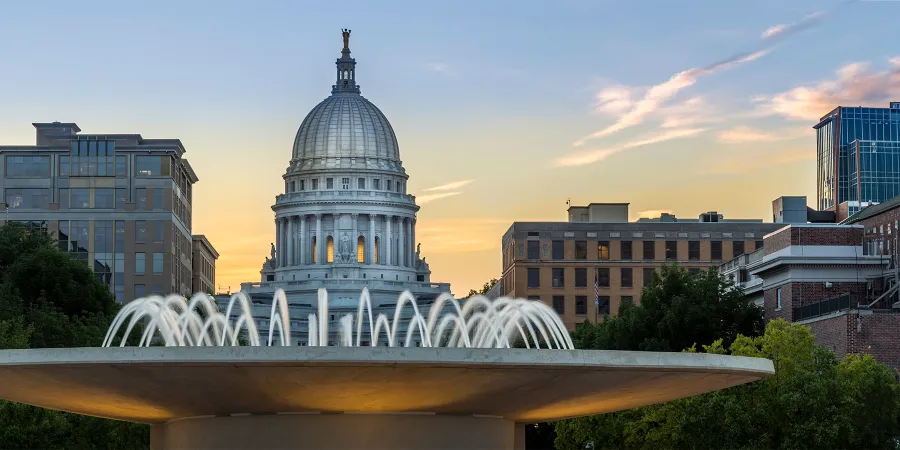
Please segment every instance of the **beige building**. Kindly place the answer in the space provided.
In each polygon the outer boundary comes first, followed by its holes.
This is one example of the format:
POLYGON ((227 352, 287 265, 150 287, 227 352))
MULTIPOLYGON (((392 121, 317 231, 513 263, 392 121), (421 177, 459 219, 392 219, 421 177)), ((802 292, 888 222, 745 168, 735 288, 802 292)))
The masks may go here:
POLYGON ((763 236, 783 226, 758 220, 728 220, 716 212, 704 213, 697 219, 680 219, 669 213, 660 217, 628 222, 628 203, 608 204, 595 203, 582 207, 571 206, 568 211, 569 222, 514 222, 502 238, 503 263, 502 282, 504 295, 539 300, 553 306, 570 328, 586 320, 596 321, 609 314, 615 314, 622 302, 639 302, 642 289, 661 266, 668 263, 677 263, 695 271, 718 265, 739 255, 751 252, 762 246, 763 236))
POLYGON ((215 262, 220 255, 204 235, 192 235, 192 262, 193 266, 192 279, 192 293, 203 292, 212 294, 216 294, 215 275, 215 262))
POLYGON ((171 293, 190 294, 192 289, 192 185, 199 180, 184 155, 186 150, 178 139, 145 139, 139 134, 82 134, 76 123, 33 123, 36 130, 36 145, 0 145, 0 196, 8 211, 0 219, 24 223, 30 227, 51 233, 58 238, 60 248, 88 264, 121 303, 152 293, 171 293))

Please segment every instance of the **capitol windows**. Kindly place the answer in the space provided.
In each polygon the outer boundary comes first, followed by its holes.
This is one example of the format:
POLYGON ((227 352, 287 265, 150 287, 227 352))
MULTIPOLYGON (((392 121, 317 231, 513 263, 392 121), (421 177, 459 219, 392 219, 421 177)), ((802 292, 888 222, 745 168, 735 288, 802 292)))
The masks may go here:
POLYGON ((329 263, 333 263, 334 261, 334 241, 332 236, 328 236, 327 239, 327 249, 326 262, 329 263))
POLYGON ((314 190, 318 190, 319 186, 319 180, 317 179, 312 179, 311 182, 311 189, 314 190))
POLYGON ((299 180, 299 189, 300 191, 304 191, 305 189, 305 180, 299 180))
POLYGON ((381 180, 379 179, 373 179, 373 189, 376 190, 380 190, 381 188, 381 180))
POLYGON ((364 237, 360 236, 357 243, 357 263, 365 263, 365 242, 364 237))
POLYGON ((330 189, 328 190, 334 189, 334 179, 329 177, 330 178, 326 178, 326 189, 330 189))
POLYGON ((317 237, 313 235, 312 240, 312 250, 313 262, 314 264, 318 262, 317 241, 317 237))
POLYGON ((345 190, 349 190, 350 188, 350 179, 349 177, 346 177, 342 178, 342 189, 345 190))
POLYGON ((392 189, 392 180, 386 180, 386 186, 385 190, 387 191, 391 191, 392 189))
POLYGON ((296 192, 296 181, 291 181, 290 184, 290 192, 296 192))
POLYGON ((365 184, 366 186, 365 180, 366 182, 365 178, 358 178, 358 185, 357 189, 361 190, 365 189, 365 184))
POLYGON ((372 263, 374 264, 378 264, 379 262, 379 238, 375 236, 373 251, 373 256, 372 263))

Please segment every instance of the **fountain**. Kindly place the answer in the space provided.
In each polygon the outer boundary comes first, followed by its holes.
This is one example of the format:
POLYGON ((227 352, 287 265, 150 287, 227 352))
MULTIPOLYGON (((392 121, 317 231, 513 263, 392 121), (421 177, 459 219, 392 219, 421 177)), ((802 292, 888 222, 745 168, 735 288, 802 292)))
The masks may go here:
POLYGON ((240 292, 220 307, 209 295, 149 297, 127 303, 115 318, 101 348, 0 350, 0 398, 75 413, 150 424, 153 449, 244 448, 374 449, 389 448, 444 449, 523 449, 525 424, 615 411, 681 398, 757 380, 774 372, 771 360, 706 354, 576 350, 565 326, 553 310, 541 302, 506 298, 491 300, 479 296, 459 302, 446 293, 421 312, 415 298, 406 291, 398 299, 392 318, 382 312, 374 316, 369 293, 363 289, 356 314, 346 314, 338 320, 338 341, 329 346, 328 292, 320 289, 316 314, 308 314, 307 346, 292 345, 290 309, 283 291, 276 291, 271 307, 269 332, 261 336, 248 297, 240 292), (411 345, 415 338, 423 347, 411 345))
MULTIPOLYGON (((409 348, 416 333, 424 347, 511 348, 513 337, 518 337, 525 346, 540 348, 543 340, 548 348, 573 349, 574 345, 563 323, 552 309, 543 303, 519 299, 501 298, 493 302, 480 295, 466 300, 463 306, 449 294, 441 294, 430 308, 427 319, 421 314, 415 298, 408 290, 399 296, 392 322, 383 312, 374 317, 368 289, 363 288, 356 317, 348 314, 341 318, 340 346, 361 346, 364 328, 367 324, 370 346, 378 346, 383 333, 388 347, 399 346, 396 338, 402 327, 402 313, 406 304, 413 310, 413 317, 409 320, 402 346, 409 348), (450 311, 440 316, 446 304, 450 311)), ((237 346, 241 332, 247 333, 250 346, 260 346, 262 342, 253 316, 250 300, 244 292, 232 296, 224 313, 220 312, 214 299, 206 293, 195 294, 190 301, 178 295, 145 297, 129 303, 119 313, 111 325, 103 343, 104 347, 112 346, 117 336, 123 348, 133 329, 147 319, 147 325, 140 338, 138 346, 149 346, 156 335, 165 346, 237 346), (123 334, 121 328, 130 317, 123 334), (233 320, 235 311, 238 319, 233 320)), ((272 302, 267 346, 291 346, 290 317, 287 300, 283 290, 277 289, 272 302), (279 340, 274 339, 277 330, 279 340)), ((308 341, 310 346, 328 345, 328 296, 326 288, 318 291, 318 314, 309 314, 308 341)))

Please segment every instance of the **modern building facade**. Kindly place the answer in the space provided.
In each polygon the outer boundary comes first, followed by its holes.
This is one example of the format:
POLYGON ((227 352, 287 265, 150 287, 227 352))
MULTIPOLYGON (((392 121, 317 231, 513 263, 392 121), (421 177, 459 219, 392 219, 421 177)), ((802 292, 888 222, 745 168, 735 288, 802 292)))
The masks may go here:
POLYGON ((205 235, 192 235, 192 292, 197 293, 201 292, 213 294, 217 293, 215 281, 215 265, 219 255, 205 235))
POLYGON ((720 273, 733 279, 739 288, 763 309, 765 321, 781 319, 810 326, 819 344, 834 351, 839 358, 851 353, 867 353, 889 366, 900 370, 900 303, 887 298, 890 288, 883 283, 885 270, 890 267, 890 257, 863 251, 869 232, 863 225, 849 225, 793 223, 763 237, 763 249, 727 262, 719 266, 720 273))
POLYGON ((372 299, 373 313, 385 312, 392 319, 400 293, 408 290, 419 299, 419 307, 426 306, 440 294, 450 290, 449 284, 430 282, 431 272, 416 242, 416 214, 419 208, 406 189, 408 176, 400 158, 398 141, 390 122, 374 104, 362 96, 356 80, 356 60, 349 55, 349 31, 344 31, 344 46, 336 63, 336 82, 330 96, 314 107, 302 122, 296 135, 291 159, 284 175, 285 191, 275 199, 275 239, 261 271, 261 282, 242 283, 242 290, 250 294, 257 309, 253 314, 264 333, 268 329, 272 297, 279 287, 286 292, 292 318, 302 318, 291 325, 292 339, 298 346, 308 343, 307 315, 318 312, 318 289, 327 288, 328 296, 330 340, 337 341, 340 318, 347 314, 356 315, 362 289, 367 289, 372 299))
POLYGON ((569 207, 569 222, 515 222, 502 237, 503 262, 502 283, 504 295, 539 300, 553 306, 570 328, 586 320, 597 321, 608 315, 616 314, 621 302, 639 302, 642 289, 662 265, 676 263, 694 271, 716 266, 735 257, 761 248, 763 236, 782 226, 755 220, 725 219, 722 215, 714 212, 703 214, 697 219, 682 220, 670 214, 659 218, 628 222, 628 203, 610 204, 595 203, 582 207, 569 207))
MULTIPOLYGON (((839 205, 848 202, 856 202, 855 209, 848 212, 852 214, 859 209, 859 205, 869 202, 878 203, 900 194, 900 102, 892 102, 888 108, 855 107, 838 107, 821 118, 814 127, 817 131, 817 209, 839 211, 839 205)), ((842 220, 848 216, 840 215, 837 220, 842 220)))
POLYGON ((75 123, 33 123, 36 130, 36 145, 0 145, 0 196, 8 207, 8 219, 52 234, 58 238, 60 249, 69 252, 92 268, 100 280, 108 286, 120 303, 152 293, 176 293, 190 295, 192 285, 192 186, 199 180, 184 155, 186 151, 179 139, 146 139, 138 134, 83 134, 75 123))

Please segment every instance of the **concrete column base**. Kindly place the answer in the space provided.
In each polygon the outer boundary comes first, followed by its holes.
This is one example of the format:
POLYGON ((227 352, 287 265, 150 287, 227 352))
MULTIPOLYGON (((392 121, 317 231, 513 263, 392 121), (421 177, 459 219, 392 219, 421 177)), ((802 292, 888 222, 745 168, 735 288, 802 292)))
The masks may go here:
POLYGON ((468 416, 409 414, 277 414, 196 418, 176 420, 153 426, 151 433, 151 450, 211 449, 319 449, 448 449, 510 450, 524 447, 524 427, 516 425, 513 421, 496 418, 468 416))

